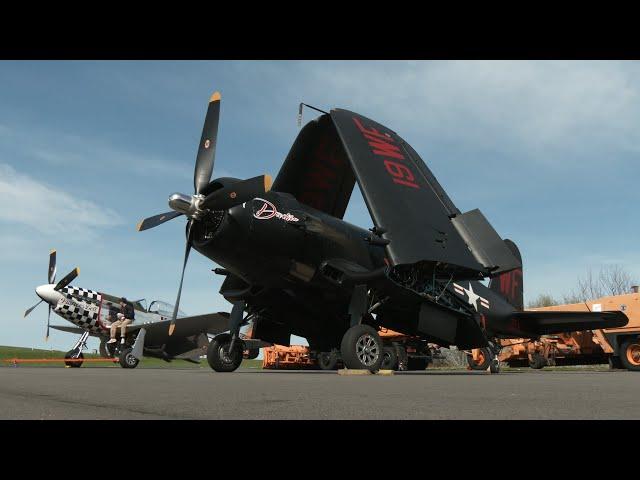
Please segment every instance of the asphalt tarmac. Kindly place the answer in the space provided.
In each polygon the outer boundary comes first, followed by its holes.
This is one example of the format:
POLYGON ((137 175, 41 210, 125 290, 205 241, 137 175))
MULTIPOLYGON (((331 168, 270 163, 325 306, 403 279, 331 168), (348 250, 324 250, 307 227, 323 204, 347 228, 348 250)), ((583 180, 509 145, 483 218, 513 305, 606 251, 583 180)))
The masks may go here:
POLYGON ((0 367, 0 419, 640 419, 640 373, 624 371, 508 371, 495 375, 484 372, 446 371, 404 372, 389 376, 343 376, 333 372, 239 370, 233 373, 216 373, 208 369, 148 369, 126 370, 114 367, 73 369, 22 367, 0 367))

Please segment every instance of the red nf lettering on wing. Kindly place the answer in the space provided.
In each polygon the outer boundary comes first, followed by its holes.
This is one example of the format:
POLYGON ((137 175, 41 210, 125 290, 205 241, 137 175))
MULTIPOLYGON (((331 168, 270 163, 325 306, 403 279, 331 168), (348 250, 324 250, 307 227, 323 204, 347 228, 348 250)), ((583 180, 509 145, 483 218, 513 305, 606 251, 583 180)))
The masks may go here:
POLYGON ((420 189, 419 185, 415 181, 415 177, 409 166, 391 159, 406 161, 405 157, 403 156, 399 147, 393 144, 394 140, 389 136, 380 132, 373 128, 365 128, 357 117, 353 117, 354 122, 365 138, 372 149, 372 154, 388 158, 383 161, 387 172, 390 176, 394 183, 417 189, 420 189))

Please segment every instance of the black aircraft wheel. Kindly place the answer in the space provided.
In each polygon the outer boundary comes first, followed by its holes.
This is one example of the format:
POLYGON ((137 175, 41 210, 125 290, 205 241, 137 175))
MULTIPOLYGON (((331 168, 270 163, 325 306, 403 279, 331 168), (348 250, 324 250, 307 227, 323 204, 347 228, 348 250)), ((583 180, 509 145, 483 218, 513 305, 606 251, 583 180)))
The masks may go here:
POLYGON ((620 348, 620 360, 625 369, 632 371, 640 371, 640 340, 636 338, 630 338, 623 342, 620 348))
POLYGON ((249 349, 248 352, 246 359, 255 359, 259 356, 260 350, 258 349, 249 349))
POLYGON ((241 364, 243 357, 242 341, 237 339, 233 352, 229 352, 231 337, 228 333, 216 336, 210 343, 207 352, 207 359, 211 368, 217 372, 231 372, 236 370, 241 364))
POLYGON ((370 326, 360 324, 349 328, 343 337, 341 344, 341 354, 344 364, 347 369, 363 369, 373 371, 379 370, 383 359, 383 347, 382 342, 378 334, 374 328, 370 326))
POLYGON ((619 357, 611 355, 608 359, 609 367, 610 370, 620 369, 624 369, 624 367, 619 357))
POLYGON ((123 349, 120 353, 119 358, 119 362, 122 368, 136 368, 139 362, 139 359, 135 357, 132 353, 132 348, 127 348, 123 349))
POLYGON ((410 371, 422 371, 426 369, 429 363, 428 358, 418 358, 408 357, 407 368, 410 371))
POLYGON ((497 357, 493 357, 490 363, 489 368, 491 373, 499 373, 501 368, 500 363, 497 357))
POLYGON ((385 346, 383 349, 383 358, 381 366, 381 370, 396 370, 398 367, 398 356, 393 346, 385 346))
POLYGON ((334 352, 321 352, 318 356, 318 363, 319 367, 323 370, 336 370, 338 365, 338 355, 334 352))
MULTIPOLYGON (((70 350, 72 351, 68 351, 65 355, 65 359, 72 359, 76 358, 79 359, 83 359, 84 357, 81 351, 78 355, 77 350, 70 350)), ((80 368, 83 362, 81 361, 65 361, 65 365, 66 365, 73 368, 80 368)))
POLYGON ((483 348, 479 350, 476 361, 474 360, 472 355, 467 355, 467 360, 468 364, 472 370, 486 370, 490 365, 492 357, 491 353, 488 348, 483 348))
POLYGON ((541 369, 545 366, 547 365, 547 360, 541 355, 537 353, 533 353, 531 359, 529 362, 529 367, 533 369, 541 369))

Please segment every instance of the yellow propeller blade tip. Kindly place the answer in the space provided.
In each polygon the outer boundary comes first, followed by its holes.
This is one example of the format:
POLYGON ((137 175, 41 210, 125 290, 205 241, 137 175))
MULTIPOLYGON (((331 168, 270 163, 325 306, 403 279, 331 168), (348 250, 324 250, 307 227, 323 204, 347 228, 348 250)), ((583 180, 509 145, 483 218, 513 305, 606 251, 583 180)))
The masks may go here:
POLYGON ((76 272, 76 276, 78 276, 80 273, 80 268, 78 267, 75 268, 76 272))
POLYGON ((141 221, 137 223, 136 228, 137 231, 141 231, 140 230, 144 222, 144 219, 142 220, 141 221))
POLYGON ((175 324, 171 324, 169 328, 169 336, 173 336, 172 335, 175 329, 175 324))
POLYGON ((266 192, 270 191, 272 184, 272 177, 268 174, 264 176, 264 184, 265 192, 266 192))
POLYGON ((50 252, 50 254, 56 253, 56 249, 51 249, 50 252))
POLYGON ((221 99, 221 94, 217 91, 215 92, 214 92, 210 98, 210 103, 216 101, 220 101, 221 99))

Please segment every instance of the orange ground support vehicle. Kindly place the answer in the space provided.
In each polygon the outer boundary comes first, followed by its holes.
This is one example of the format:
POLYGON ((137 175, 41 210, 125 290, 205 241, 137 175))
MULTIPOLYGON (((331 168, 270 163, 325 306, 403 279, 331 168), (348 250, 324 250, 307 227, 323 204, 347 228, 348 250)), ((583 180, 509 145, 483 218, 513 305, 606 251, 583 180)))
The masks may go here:
MULTIPOLYGON (((379 334, 383 341, 384 348, 382 369, 397 370, 424 370, 434 358, 441 358, 439 348, 435 345, 415 337, 408 336, 388 329, 380 329, 379 334)), ((338 352, 314 352, 305 346, 293 345, 289 347, 279 345, 263 348, 263 369, 290 369, 319 368, 325 370, 335 370, 341 366, 341 360, 338 352)))
POLYGON ((565 365, 609 363, 612 368, 624 368, 630 370, 640 371, 640 294, 635 286, 632 293, 620 295, 603 297, 583 303, 561 305, 530 309, 541 311, 604 311, 619 310, 624 312, 630 320, 625 327, 619 328, 570 333, 543 337, 535 342, 527 339, 502 340, 503 349, 498 358, 511 366, 521 366, 527 364, 533 368, 541 368, 547 365, 565 365))

